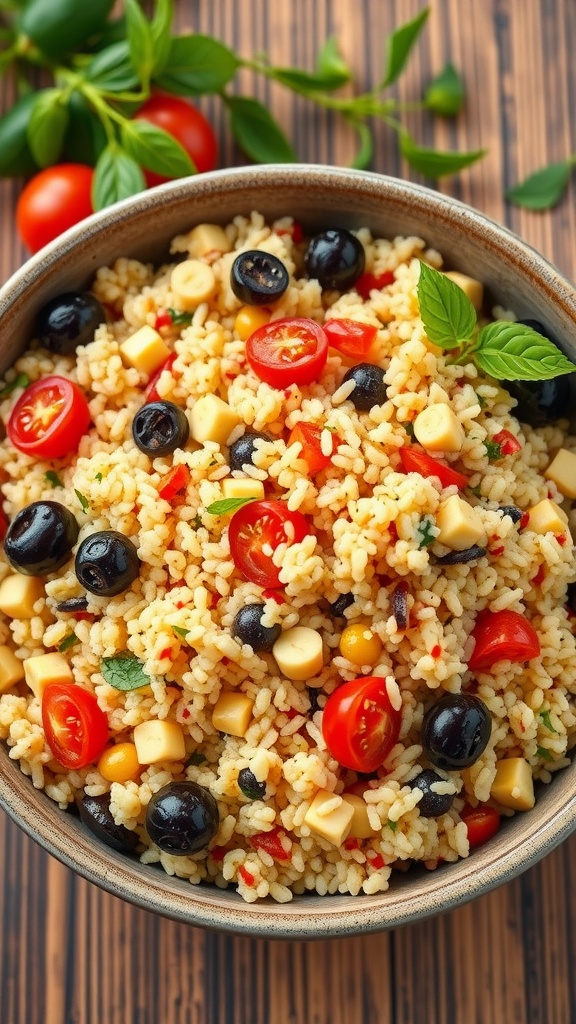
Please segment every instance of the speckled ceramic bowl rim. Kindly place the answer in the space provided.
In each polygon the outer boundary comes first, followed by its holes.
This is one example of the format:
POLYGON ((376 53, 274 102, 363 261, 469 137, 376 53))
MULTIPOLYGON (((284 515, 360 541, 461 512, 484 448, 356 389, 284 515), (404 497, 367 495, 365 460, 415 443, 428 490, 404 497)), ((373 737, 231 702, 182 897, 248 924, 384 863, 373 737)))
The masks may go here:
MULTIPOLYGON (((206 209, 214 220, 219 206, 238 201, 238 212, 290 212, 286 202, 290 197, 296 206, 304 198, 312 220, 336 222, 359 225, 365 209, 368 220, 382 206, 384 218, 420 222, 424 238, 428 222, 462 240, 463 258, 453 261, 465 271, 473 271, 464 240, 470 240, 477 259, 484 258, 485 278, 491 274, 496 295, 501 278, 523 282, 527 293, 547 306, 548 323, 561 339, 576 334, 576 297, 572 285, 542 256, 507 229, 461 203, 426 188, 376 174, 312 165, 272 165, 220 171, 171 183, 122 202, 91 217, 33 256, 0 290, 0 344, 4 366, 14 358, 13 328, 18 322, 20 336, 30 329, 33 313, 49 296, 65 290, 75 279, 80 261, 85 279, 102 261, 101 252, 142 256, 146 245, 131 249, 130 230, 134 220, 145 218, 151 226, 163 224, 163 215, 180 206, 183 219, 182 230, 203 218, 206 209)), ((350 935, 400 926, 454 908, 517 876, 562 842, 576 827, 576 762, 558 774, 550 787, 544 787, 534 810, 510 820, 490 843, 476 849, 469 858, 432 872, 418 871, 401 876, 387 892, 363 896, 297 897, 290 904, 244 903, 234 891, 190 884, 114 852, 93 839, 73 815, 63 813, 42 793, 37 792, 2 747, 0 754, 0 805, 31 838, 84 878, 142 908, 186 923, 265 937, 314 938, 350 935)), ((526 298, 517 315, 537 315, 526 298)))

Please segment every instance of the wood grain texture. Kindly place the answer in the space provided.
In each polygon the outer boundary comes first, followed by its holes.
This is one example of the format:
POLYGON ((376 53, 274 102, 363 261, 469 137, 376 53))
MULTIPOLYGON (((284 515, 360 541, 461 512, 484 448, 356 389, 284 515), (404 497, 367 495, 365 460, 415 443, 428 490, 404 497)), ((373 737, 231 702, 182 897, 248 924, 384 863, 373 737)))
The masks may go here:
MULTIPOLYGON (((84 882, 50 858, 1 814, 0 819, 0 1016, 3 1024, 423 1024, 573 1024, 576 1020, 576 892, 570 877, 576 853, 576 835, 520 879, 441 918, 382 935, 314 943, 270 942, 204 932, 142 912, 84 882)), ((472 169, 439 185, 441 190, 471 204, 515 230, 574 279, 576 275, 576 205, 574 188, 556 211, 543 215, 515 209, 505 203, 504 189, 533 170, 576 150, 576 5, 570 0, 435 0, 426 29, 396 95, 408 102, 419 97, 423 85, 450 59, 465 75, 468 91, 467 110, 453 122, 444 122, 413 112, 406 122, 420 143, 451 149, 487 148, 487 157, 472 169)), ((241 0, 176 0, 178 26, 216 36, 246 56, 265 50, 273 62, 312 67, 317 50, 328 35, 336 34, 363 90, 374 86, 382 73, 385 34, 423 9, 420 0, 241 0)), ((353 158, 355 137, 333 117, 244 72, 238 81, 242 90, 268 102, 290 135, 302 160, 345 164, 353 158)), ((12 226, 20 182, 0 184, 0 276, 7 277, 26 257, 12 226)), ((374 170, 418 180, 400 159, 393 134, 385 126, 376 126, 374 170)), ((201 102, 219 132, 223 165, 244 162, 228 135, 221 103, 212 99, 201 102)), ((12 101, 11 83, 0 85, 2 110, 12 101)))

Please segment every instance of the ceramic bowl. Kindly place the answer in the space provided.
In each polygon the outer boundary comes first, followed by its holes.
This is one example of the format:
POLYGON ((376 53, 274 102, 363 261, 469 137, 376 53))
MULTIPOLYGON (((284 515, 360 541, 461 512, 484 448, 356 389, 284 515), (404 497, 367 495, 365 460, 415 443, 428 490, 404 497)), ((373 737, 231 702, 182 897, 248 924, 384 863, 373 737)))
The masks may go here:
MULTIPOLYGON (((234 215, 257 210, 269 218, 292 213, 309 231, 331 226, 356 227, 367 225, 378 235, 416 234, 441 251, 448 265, 483 280, 492 299, 514 309, 519 317, 534 317, 544 322, 576 361, 576 295, 571 285, 534 250, 509 231, 462 204, 425 188, 373 174, 316 166, 267 166, 221 171, 171 183, 118 204, 86 220, 29 260, 0 291, 0 371, 12 362, 31 335, 35 313, 51 296, 88 284, 96 269, 123 254, 160 262, 172 237, 202 221, 228 222, 234 215)), ((317 897, 308 894, 282 906, 269 901, 246 905, 234 891, 193 885, 114 852, 87 832, 75 816, 64 813, 41 792, 36 791, 3 747, 0 751, 0 803, 17 824, 51 854, 98 886, 143 908, 192 924, 260 936, 302 938, 341 936, 390 928, 449 910, 513 878, 545 855, 571 833, 576 824, 576 762, 558 774, 548 788, 543 786, 534 809, 506 821, 496 838, 474 850, 469 858, 431 872, 416 870, 398 876, 388 891, 374 895, 317 897)))

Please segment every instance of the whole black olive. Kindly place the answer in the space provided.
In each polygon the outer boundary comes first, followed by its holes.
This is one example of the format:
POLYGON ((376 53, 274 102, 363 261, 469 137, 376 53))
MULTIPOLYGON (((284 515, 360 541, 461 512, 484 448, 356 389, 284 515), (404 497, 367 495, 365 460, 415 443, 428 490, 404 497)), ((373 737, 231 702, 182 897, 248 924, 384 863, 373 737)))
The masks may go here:
POLYGON ((281 633, 281 626, 277 624, 268 627, 263 625, 261 621, 265 606, 259 603, 252 603, 244 606, 238 611, 233 621, 231 633, 243 643, 248 644, 256 651, 266 651, 271 649, 281 633))
POLYGON ((21 574, 33 576, 44 576, 56 571, 67 561, 78 536, 79 529, 76 519, 70 511, 59 503, 52 501, 35 501, 16 514, 8 528, 4 543, 5 554, 11 565, 21 574))
POLYGON ((314 237, 310 242, 305 255, 305 266, 309 277, 318 280, 323 289, 344 291, 352 286, 364 271, 365 263, 365 253, 361 242, 350 232, 344 229, 329 229, 314 237))
POLYGON ((254 800, 264 798, 266 790, 266 783, 258 781, 252 771, 248 768, 243 768, 238 775, 238 785, 243 794, 248 798, 254 800))
POLYGON ((84 796, 78 803, 79 816, 88 829, 104 843, 119 852, 124 853, 134 853, 139 845, 139 838, 136 832, 130 830, 123 825, 117 825, 110 811, 110 797, 108 793, 98 796, 84 796))
POLYGON ((149 802, 146 817, 146 829, 151 839, 161 850, 174 856, 186 856, 206 847, 216 834, 219 826, 219 816, 217 803, 209 790, 191 781, 169 783, 156 793, 149 802))
POLYGON ((485 703, 475 696, 465 693, 455 694, 447 693, 428 709, 424 716, 422 727, 422 743, 425 754, 433 765, 443 770, 458 770, 469 766, 476 762, 487 746, 491 733, 491 717, 485 703))
POLYGON ((99 596, 110 597, 125 591, 139 575, 140 563, 135 545, 122 534, 116 531, 101 531, 92 534, 83 540, 77 550, 75 561, 75 573, 80 583, 90 592, 99 596))
POLYGON ((89 292, 71 293, 61 294, 50 301, 39 311, 36 327, 38 338, 42 345, 52 352, 67 355, 73 354, 79 346, 85 345, 93 340, 94 333, 100 324, 105 322, 105 312, 99 301, 89 292))
POLYGON ((256 432, 246 432, 234 442, 229 449, 229 463, 232 470, 237 470, 242 471, 245 465, 253 465, 253 457, 255 450, 255 442, 258 440, 270 441, 273 439, 268 435, 256 432))
POLYGON ((345 618, 344 611, 354 603, 354 595, 349 592, 348 593, 342 594, 333 602, 329 606, 328 612, 331 618, 345 618))
POLYGON ((361 363, 349 369, 343 378, 343 382, 354 380, 355 386, 349 397, 356 409, 360 411, 368 411, 376 405, 382 405, 387 399, 387 390, 384 381, 385 372, 381 367, 368 363, 361 363))
POLYGON ((438 794, 431 788, 434 784, 446 782, 444 779, 431 769, 426 769, 410 782, 410 787, 421 789, 423 796, 418 805, 421 817, 436 817, 448 812, 453 804, 455 794, 438 794))
POLYGON ((145 404, 136 414, 133 421, 132 432, 135 443, 140 450, 152 458, 173 453, 177 448, 184 448, 188 441, 189 435, 189 423, 185 412, 172 402, 161 400, 145 404))
MULTIPOLYGON (((504 387, 519 402, 513 412, 520 421, 535 427, 540 427, 561 418, 569 417, 571 412, 571 391, 568 375, 562 375, 548 380, 528 381, 520 380, 504 382, 504 387)), ((542 323, 533 319, 524 319, 517 322, 533 329, 556 345, 556 340, 542 323)))
POLYGON ((232 291, 242 302, 253 305, 265 305, 280 299, 287 289, 289 282, 289 275, 287 269, 282 261, 273 255, 259 250, 251 250, 239 254, 232 264, 230 280, 232 291))

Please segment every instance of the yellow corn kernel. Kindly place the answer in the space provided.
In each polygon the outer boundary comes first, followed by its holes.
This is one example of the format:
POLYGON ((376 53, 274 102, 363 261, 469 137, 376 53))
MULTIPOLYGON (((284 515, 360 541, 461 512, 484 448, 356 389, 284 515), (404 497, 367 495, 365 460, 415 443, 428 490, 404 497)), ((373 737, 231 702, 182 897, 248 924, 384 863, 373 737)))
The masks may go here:
POLYGON ((241 340, 246 341, 254 331, 268 323, 270 319, 270 312, 264 308, 250 305, 244 305, 238 312, 235 319, 234 328, 235 332, 241 340))
POLYGON ((123 742, 107 748, 100 757, 97 768, 101 775, 110 782, 124 782, 132 780, 138 775, 141 767, 137 755, 135 743, 130 742, 123 742))
POLYGON ((339 646, 341 655, 357 666, 367 665, 372 666, 378 662, 382 649, 382 643, 379 637, 373 633, 366 623, 354 623, 345 627, 340 638, 339 646))

